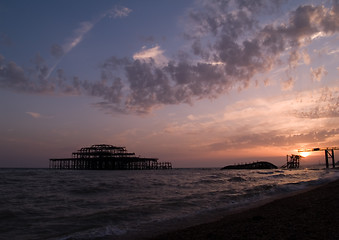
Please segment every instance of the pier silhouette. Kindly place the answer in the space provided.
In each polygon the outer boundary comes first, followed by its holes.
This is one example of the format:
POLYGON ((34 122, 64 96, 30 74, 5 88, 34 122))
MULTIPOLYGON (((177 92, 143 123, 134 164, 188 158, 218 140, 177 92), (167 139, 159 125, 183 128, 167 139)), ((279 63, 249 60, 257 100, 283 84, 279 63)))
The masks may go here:
POLYGON ((334 150, 339 150, 339 148, 337 147, 332 147, 322 148, 316 147, 318 148, 304 149, 299 149, 298 152, 311 152, 324 151, 325 153, 325 160, 326 168, 329 168, 329 160, 332 160, 332 166, 333 168, 337 167, 335 165, 334 150))
POLYGON ((50 159, 49 168, 56 169, 90 170, 136 170, 159 169, 172 169, 172 164, 169 162, 158 162, 158 158, 145 158, 137 156, 133 153, 127 152, 126 147, 117 147, 112 145, 100 144, 98 145, 93 145, 90 147, 84 147, 77 151, 72 153, 72 158, 50 159))

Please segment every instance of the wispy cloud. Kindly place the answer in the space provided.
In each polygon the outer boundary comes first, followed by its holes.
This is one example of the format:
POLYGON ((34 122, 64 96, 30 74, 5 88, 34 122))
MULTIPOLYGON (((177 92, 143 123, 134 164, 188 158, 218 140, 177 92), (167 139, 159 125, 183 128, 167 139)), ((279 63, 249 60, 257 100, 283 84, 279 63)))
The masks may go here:
POLYGON ((92 29, 97 22, 99 20, 96 20, 92 21, 88 21, 80 23, 80 26, 74 32, 74 36, 71 38, 69 40, 66 44, 63 45, 63 47, 65 54, 66 54, 79 44, 83 39, 85 35, 86 34, 92 29))
POLYGON ((111 9, 105 12, 98 17, 90 21, 85 21, 80 23, 80 26, 76 29, 74 30, 73 35, 62 47, 64 54, 66 54, 79 44, 83 39, 85 35, 89 33, 97 23, 107 16, 116 18, 119 17, 127 17, 132 10, 126 7, 120 6, 116 6, 111 9))
POLYGON ((73 36, 68 39, 62 46, 57 44, 53 44, 51 48, 51 51, 52 55, 59 58, 55 64, 51 67, 46 77, 47 79, 50 75, 55 69, 59 64, 63 56, 67 54, 74 48, 83 41, 85 35, 89 33, 94 27, 100 21, 107 16, 111 18, 118 18, 127 17, 132 10, 126 7, 118 6, 116 6, 111 9, 105 12, 98 17, 90 21, 85 21, 80 23, 78 28, 73 31, 73 36))
POLYGON ((195 115, 191 114, 187 116, 187 120, 179 123, 169 123, 166 129, 166 134, 174 134, 178 133, 185 137, 185 142, 199 146, 197 151, 203 147, 207 151, 226 151, 230 149, 244 149, 262 147, 295 148, 310 144, 318 144, 323 146, 330 145, 334 143, 338 144, 339 129, 336 123, 339 116, 339 88, 328 89, 324 88, 316 90, 306 91, 298 93, 286 92, 282 95, 268 98, 263 97, 240 100, 232 104, 228 104, 223 111, 205 115, 195 115), (204 139, 200 139, 195 136, 203 135, 204 139))
POLYGON ((132 10, 126 7, 122 6, 115 6, 114 8, 109 11, 108 16, 112 18, 118 18, 127 17, 132 11, 132 10))
POLYGON ((27 112, 25 113, 32 117, 36 119, 49 119, 53 118, 53 116, 43 115, 39 113, 35 112, 27 112))

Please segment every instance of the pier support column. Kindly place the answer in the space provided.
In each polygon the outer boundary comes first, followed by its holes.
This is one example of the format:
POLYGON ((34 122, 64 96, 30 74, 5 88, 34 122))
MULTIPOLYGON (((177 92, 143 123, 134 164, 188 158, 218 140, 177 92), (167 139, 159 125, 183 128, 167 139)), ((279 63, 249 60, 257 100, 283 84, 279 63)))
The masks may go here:
POLYGON ((325 149, 325 156, 326 164, 326 168, 329 168, 329 158, 333 159, 332 160, 332 167, 335 168, 335 164, 334 153, 334 149, 325 149))
POLYGON ((328 150, 325 150, 325 158, 326 164, 326 168, 329 168, 328 155, 329 154, 328 150))
POLYGON ((335 164, 334 153, 334 149, 331 150, 332 154, 332 162, 333 168, 335 168, 335 164))

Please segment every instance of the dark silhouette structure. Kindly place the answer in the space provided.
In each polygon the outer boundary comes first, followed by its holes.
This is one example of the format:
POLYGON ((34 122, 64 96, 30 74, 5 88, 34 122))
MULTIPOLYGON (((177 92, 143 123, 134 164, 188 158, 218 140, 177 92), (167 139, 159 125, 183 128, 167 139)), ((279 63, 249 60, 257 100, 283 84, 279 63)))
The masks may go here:
POLYGON ((49 160, 49 168, 58 169, 88 170, 135 170, 158 169, 172 169, 172 164, 169 162, 158 162, 158 158, 144 158, 136 156, 135 153, 131 153, 127 151, 125 147, 119 147, 111 145, 100 144, 98 145, 93 145, 90 147, 84 147, 77 151, 72 153, 72 158, 52 159, 49 160))
POLYGON ((298 169, 300 166, 300 160, 302 157, 301 155, 297 155, 291 154, 293 155, 287 155, 287 160, 286 164, 282 166, 282 168, 293 169, 298 169))
POLYGON ((299 149, 298 152, 307 152, 324 151, 325 153, 325 158, 326 168, 329 168, 329 161, 331 158, 332 162, 332 166, 334 169, 336 165, 334 157, 334 150, 339 150, 339 148, 337 147, 329 147, 325 148, 321 148, 303 149, 299 149))

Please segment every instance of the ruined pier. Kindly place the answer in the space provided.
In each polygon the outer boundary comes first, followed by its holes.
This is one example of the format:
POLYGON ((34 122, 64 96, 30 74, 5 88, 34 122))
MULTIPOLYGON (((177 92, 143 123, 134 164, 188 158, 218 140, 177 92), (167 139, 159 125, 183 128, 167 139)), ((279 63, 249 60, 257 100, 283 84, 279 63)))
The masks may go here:
POLYGON ((131 170, 172 169, 172 164, 169 162, 158 162, 158 158, 145 158, 136 156, 135 153, 131 153, 127 151, 125 147, 119 147, 111 145, 101 144, 97 145, 93 145, 90 147, 84 147, 77 151, 72 153, 72 158, 55 158, 49 159, 49 168, 56 169, 88 170, 131 170))
POLYGON ((329 168, 329 162, 332 161, 332 167, 335 168, 336 168, 336 165, 334 155, 334 150, 339 150, 339 148, 337 147, 328 147, 324 148, 316 147, 317 148, 307 149, 299 149, 298 152, 311 152, 324 151, 325 155, 325 160, 326 168, 329 168))

